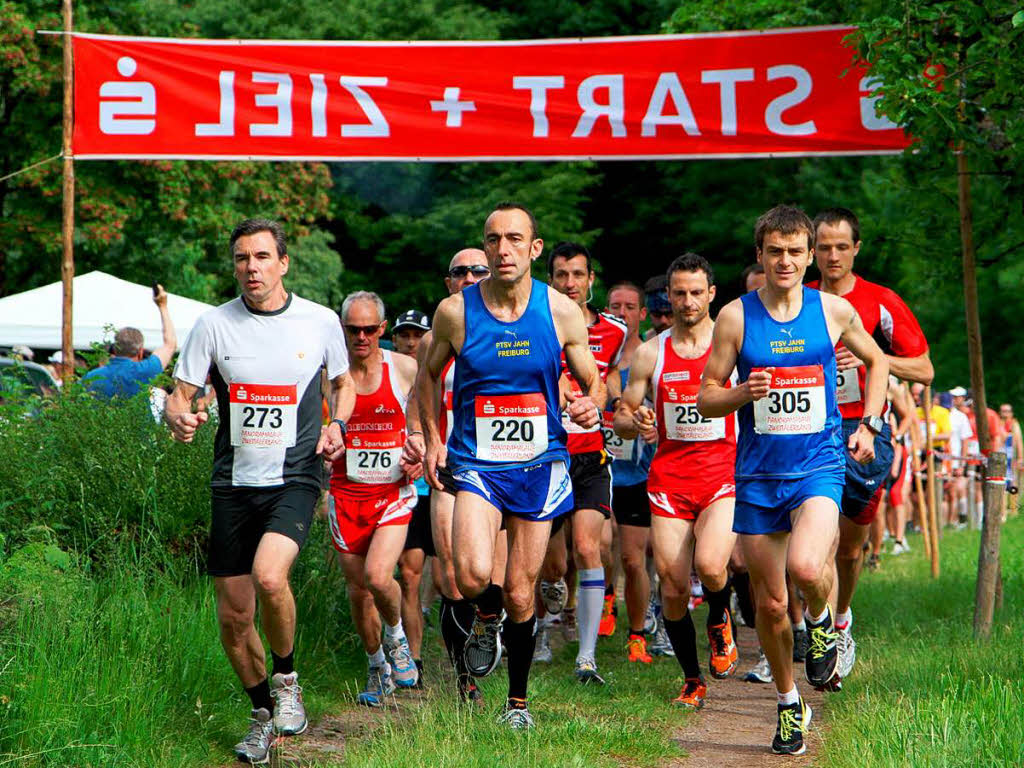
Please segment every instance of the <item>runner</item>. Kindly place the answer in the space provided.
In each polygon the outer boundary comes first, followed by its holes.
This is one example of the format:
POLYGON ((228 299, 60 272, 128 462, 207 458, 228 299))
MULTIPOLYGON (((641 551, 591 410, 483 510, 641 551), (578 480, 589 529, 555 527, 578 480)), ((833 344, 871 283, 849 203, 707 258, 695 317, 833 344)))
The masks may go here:
POLYGON ((175 371, 176 387, 168 399, 164 416, 175 439, 188 444, 208 418, 206 411, 192 412, 192 403, 210 372, 217 395, 219 423, 214 445, 211 524, 207 570, 214 579, 221 643, 253 706, 248 735, 233 749, 240 760, 252 763, 267 763, 277 735, 303 733, 307 724, 294 658, 296 608, 287 575, 306 538, 320 492, 322 454, 330 461, 344 454, 343 429, 353 407, 354 391, 343 337, 334 312, 286 291, 282 281, 290 265, 284 232, 278 222, 251 218, 237 225, 230 236, 230 251, 241 296, 202 315, 185 341, 175 371), (325 368, 331 384, 331 424, 321 428, 320 370, 325 368), (263 642, 253 622, 257 601, 272 657, 273 675, 268 682, 263 642))
MULTIPOLYGON (((854 213, 844 208, 833 208, 820 212, 814 220, 816 242, 815 259, 821 275, 820 291, 845 298, 856 310, 864 330, 874 338, 887 356, 889 368, 899 379, 929 384, 934 374, 927 342, 916 318, 900 297, 890 289, 867 281, 852 271, 861 246, 859 221, 854 213)), ((876 432, 873 461, 865 464, 852 454, 846 454, 846 479, 842 497, 838 547, 835 562, 837 575, 836 628, 839 632, 839 676, 846 679, 852 671, 856 656, 856 647, 853 637, 851 604, 864 560, 864 547, 893 461, 892 435, 885 413, 870 412, 881 417, 869 426, 876 432)), ((841 345, 836 351, 838 396, 844 442, 861 429, 865 412, 865 373, 859 359, 841 345)), ((819 288, 818 281, 809 283, 809 287, 819 288)))
MULTIPOLYGON (((604 684, 596 665, 596 644, 601 622, 606 625, 605 635, 614 631, 615 621, 612 611, 615 603, 613 583, 607 583, 605 567, 611 565, 610 541, 602 547, 604 528, 610 524, 612 487, 609 455, 604 451, 604 439, 599 423, 584 430, 573 423, 568 410, 563 415, 563 426, 568 434, 567 446, 570 457, 570 472, 575 503, 571 518, 572 552, 579 582, 577 605, 578 649, 575 664, 575 676, 582 683, 604 684)), ((602 380, 616 367, 628 332, 626 324, 617 318, 599 311, 590 304, 595 276, 589 251, 579 243, 563 242, 554 246, 548 261, 550 284, 553 289, 567 296, 579 306, 587 322, 589 345, 602 380)), ((576 398, 582 395, 580 388, 563 363, 566 383, 576 398)))
POLYGON ((642 290, 633 283, 621 282, 612 286, 608 294, 608 312, 624 321, 628 330, 619 358, 617 370, 611 373, 606 381, 609 392, 609 409, 605 411, 604 433, 606 450, 612 457, 613 496, 612 505, 617 527, 625 588, 625 599, 629 629, 627 655, 630 662, 652 663, 652 658, 647 649, 646 624, 651 588, 647 567, 647 552, 650 541, 651 513, 647 497, 647 478, 653 453, 652 447, 643 441, 622 438, 613 431, 613 417, 619 394, 625 389, 634 354, 643 342, 639 334, 639 326, 646 316, 642 290))
POLYGON ((741 282, 745 293, 756 291, 765 286, 766 280, 763 266, 759 263, 755 263, 745 268, 741 274, 741 282))
POLYGON ((811 720, 811 710, 799 695, 793 677, 792 630, 788 615, 785 575, 787 569, 807 602, 806 619, 811 645, 805 661, 808 682, 820 688, 834 683, 837 657, 833 613, 828 601, 833 575, 831 565, 844 477, 843 439, 837 402, 835 342, 839 340, 865 362, 868 373, 864 409, 866 421, 844 443, 857 460, 865 464, 874 459, 874 430, 884 405, 888 368, 885 356, 864 329, 856 310, 845 300, 800 285, 814 254, 814 227, 804 212, 789 206, 777 206, 759 217, 754 231, 758 259, 765 269, 767 286, 730 303, 719 314, 698 399, 699 415, 718 419, 739 410, 739 431, 737 436, 735 531, 739 533, 755 593, 757 634, 770 663, 778 696, 778 728, 771 748, 776 753, 801 754, 804 750, 803 736, 811 720), (735 366, 742 384, 726 387, 735 366))
POLYGON ((433 335, 427 354, 428 373, 420 379, 421 414, 426 434, 426 473, 433 488, 442 489, 435 471, 449 460, 458 491, 453 516, 453 546, 457 587, 477 606, 473 629, 463 652, 469 673, 479 677, 494 670, 501 658, 502 590, 492 582, 494 541, 503 519, 508 529, 508 554, 503 600, 510 616, 503 633, 508 649, 509 694, 500 721, 516 729, 534 726, 527 705, 527 682, 535 644, 534 587, 554 518, 573 508, 564 430, 560 418, 560 355, 564 352, 568 366, 587 394, 578 398, 567 392, 567 408, 575 424, 586 429, 597 424, 606 393, 588 346, 586 323, 574 303, 530 277, 530 265, 544 249, 532 214, 520 204, 502 203, 486 218, 483 239, 492 277, 443 300, 434 316, 433 335), (451 358, 456 357, 453 411, 455 424, 446 449, 433 412, 425 406, 435 401, 435 382, 451 358))
MULTIPOLYGON (((452 517, 456 492, 454 479, 446 466, 438 466, 437 474, 442 486, 441 490, 431 490, 431 530, 435 553, 440 565, 436 582, 442 596, 440 625, 443 641, 456 673, 458 691, 462 699, 483 706, 483 697, 473 678, 468 674, 463 656, 464 646, 475 615, 475 606, 461 595, 456 584, 452 551, 452 517)), ((433 402, 432 410, 438 413, 439 433, 446 442, 453 426, 452 412, 455 358, 450 359, 443 369, 440 379, 441 389, 437 399, 431 393, 424 401, 421 389, 426 370, 426 356, 432 335, 427 332, 418 351, 420 370, 417 381, 417 396, 422 408, 428 408, 423 402, 433 402)), ((488 277, 490 272, 485 253, 481 249, 467 248, 459 251, 451 258, 445 283, 449 294, 453 294, 488 277)), ((505 535, 503 531, 496 537, 492 583, 502 583, 506 552, 505 535)), ((409 441, 418 451, 411 459, 418 460, 425 448, 420 435, 409 441)))
POLYGON ((354 623, 367 655, 369 672, 365 689, 356 696, 359 704, 380 708, 396 686, 415 687, 419 677, 401 619, 401 589, 393 574, 407 536, 416 493, 401 459, 407 432, 405 410, 417 369, 414 359, 380 349, 379 342, 386 325, 385 305, 375 293, 360 291, 346 296, 341 312, 356 391, 356 400, 345 438, 346 459, 334 463, 330 489, 335 501, 335 514, 329 518, 331 534, 345 578, 354 623), (381 644, 382 621, 385 639, 381 644))
POLYGON ((652 328, 645 333, 644 340, 649 340, 670 327, 672 323, 672 308, 668 299, 666 278, 662 273, 648 279, 644 286, 645 298, 645 303, 649 317, 652 323, 652 328))
POLYGON ((1006 435, 1004 449, 1007 456, 1007 478, 1006 483, 1008 492, 1004 494, 1004 515, 1010 511, 1011 505, 1011 497, 1018 494, 1014 489, 1019 487, 1021 469, 1024 465, 1024 442, 1019 422, 1014 416, 1013 408, 1010 403, 1004 403, 1000 405, 999 414, 1003 424, 1003 428, 1006 435))
MULTIPOLYGON (((418 671, 417 688, 423 687, 423 668, 421 656, 424 618, 420 603, 420 592, 424 568, 428 558, 435 555, 431 532, 430 503, 430 489, 421 475, 415 478, 414 486, 417 494, 417 499, 408 528, 408 532, 403 551, 398 561, 401 592, 401 616, 412 655, 418 671)), ((395 352, 415 358, 423 338, 429 330, 429 318, 418 310, 410 309, 398 316, 392 329, 391 337, 395 352)), ((418 426, 418 422, 409 426, 410 435, 418 426)))
POLYGON ((686 607, 690 592, 689 575, 694 564, 704 587, 703 594, 708 605, 707 630, 711 651, 709 666, 712 677, 723 679, 735 672, 738 656, 729 609, 728 561, 737 537, 732 531, 735 494, 736 417, 705 419, 695 411, 699 381, 711 352, 713 326, 709 311, 716 292, 712 268, 705 259, 691 252, 674 259, 667 271, 669 299, 673 308, 673 325, 637 350, 628 384, 615 414, 616 431, 624 438, 635 438, 639 433, 648 444, 658 443, 647 483, 651 514, 651 538, 661 587, 664 624, 685 676, 684 686, 673 704, 695 710, 703 707, 708 692, 698 661, 694 623, 686 607), (654 410, 642 404, 648 390, 653 394, 654 410))

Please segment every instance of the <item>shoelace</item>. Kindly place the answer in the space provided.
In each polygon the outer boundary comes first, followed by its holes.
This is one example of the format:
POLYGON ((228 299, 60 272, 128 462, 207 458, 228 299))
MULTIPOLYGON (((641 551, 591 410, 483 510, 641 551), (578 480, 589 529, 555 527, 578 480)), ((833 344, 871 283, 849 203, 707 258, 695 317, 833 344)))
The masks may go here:
POLYGON ((809 651, 813 658, 817 660, 823 658, 828 651, 828 646, 830 642, 838 641, 839 633, 835 632, 830 632, 823 626, 818 627, 811 627, 809 630, 809 651))
POLYGON ((506 710, 506 712, 502 715, 501 720, 514 728, 518 728, 529 727, 532 723, 532 719, 528 711, 524 708, 517 708, 513 707, 506 710))
POLYGON ((724 634, 725 625, 711 627, 710 639, 713 649, 713 655, 718 656, 722 656, 726 654, 726 644, 724 634))
POLYGON ((795 710, 789 709, 784 709, 779 714, 779 732, 780 738, 784 741, 788 741, 797 727, 797 715, 795 710))
POLYGON ((273 730, 273 720, 271 719, 264 723, 253 717, 250 720, 250 729, 242 743, 247 747, 261 748, 266 738, 272 734, 273 730))
POLYGON ((402 643, 391 649, 391 655, 396 669, 404 670, 409 668, 413 663, 410 651, 406 643, 402 643))
POLYGON ((383 681, 383 676, 380 669, 370 669, 367 680, 365 691, 382 697, 384 688, 383 681))
POLYGON ((297 707, 302 688, 296 683, 283 685, 281 688, 271 690, 271 696, 277 700, 275 708, 281 711, 284 716, 289 716, 297 713, 297 707))
POLYGON ((645 654, 647 651, 646 642, 644 638, 640 637, 634 637, 629 639, 626 646, 628 652, 635 652, 640 655, 645 654))
POLYGON ((498 617, 484 619, 478 616, 478 626, 474 624, 474 634, 476 635, 478 648, 485 653, 490 653, 494 652, 496 645, 497 633, 488 631, 492 627, 498 628, 500 625, 498 617))

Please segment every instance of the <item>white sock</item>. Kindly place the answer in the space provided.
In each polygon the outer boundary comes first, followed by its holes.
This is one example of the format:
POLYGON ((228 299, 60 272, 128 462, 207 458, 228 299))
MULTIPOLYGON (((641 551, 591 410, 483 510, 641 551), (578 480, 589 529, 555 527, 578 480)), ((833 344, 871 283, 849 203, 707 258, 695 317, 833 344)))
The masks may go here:
POLYGON ((813 624, 821 624, 825 619, 828 612, 828 607, 827 603, 824 610, 818 617, 811 615, 809 608, 805 610, 804 615, 806 620, 811 622, 813 624))
POLYGON ((852 623, 852 609, 848 609, 847 611, 837 614, 835 618, 835 624, 837 628, 844 628, 844 629, 852 623))
POLYGON ((578 639, 579 643, 577 661, 584 658, 594 659, 598 630, 604 603, 604 569, 600 567, 588 569, 578 569, 579 584, 577 606, 578 639))
POLYGON ((791 624, 794 631, 806 631, 806 623, 805 619, 801 618, 799 622, 791 624))
POLYGON ((781 705, 789 705, 796 704, 799 700, 799 695, 796 686, 794 685, 791 691, 784 693, 777 693, 778 703, 781 705))
POLYGON ((376 652, 372 654, 367 654, 368 660, 369 667, 382 667, 386 662, 385 654, 382 646, 379 646, 376 652))
POLYGON ((386 637, 390 640, 398 640, 404 638, 405 635, 401 619, 400 617, 396 625, 392 626, 384 622, 384 629, 386 637))

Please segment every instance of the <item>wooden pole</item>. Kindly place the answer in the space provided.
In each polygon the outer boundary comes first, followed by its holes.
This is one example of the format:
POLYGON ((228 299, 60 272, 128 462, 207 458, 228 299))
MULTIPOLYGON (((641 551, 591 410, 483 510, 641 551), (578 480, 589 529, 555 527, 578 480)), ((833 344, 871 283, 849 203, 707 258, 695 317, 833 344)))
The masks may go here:
POLYGON ((997 598, 1000 572, 999 554, 1000 542, 1000 528, 999 521, 1002 513, 1003 497, 1005 490, 1006 456, 1004 452, 991 452, 988 457, 985 474, 984 501, 984 520, 979 551, 979 563, 976 587, 976 601, 974 623, 975 636, 984 639, 990 635, 997 598))
POLYGON ((931 560, 931 543, 928 508, 921 478, 922 469, 919 463, 914 469, 913 477, 916 494, 918 515, 921 525, 925 554, 928 559, 931 560))
POLYGON ((74 350, 72 332, 72 310, 74 267, 73 239, 74 233, 74 211, 75 181, 72 148, 73 114, 73 68, 72 41, 73 21, 71 0, 62 0, 64 30, 63 43, 63 164, 62 260, 61 270, 63 293, 62 318, 62 335, 63 379, 69 382, 74 373, 74 350))
POLYGON ((940 568, 938 537, 938 527, 936 485, 937 483, 931 437, 932 433, 931 404, 931 386, 926 386, 924 390, 922 404, 925 420, 926 467, 927 487, 927 512, 929 521, 931 572, 933 578, 939 578, 940 568))

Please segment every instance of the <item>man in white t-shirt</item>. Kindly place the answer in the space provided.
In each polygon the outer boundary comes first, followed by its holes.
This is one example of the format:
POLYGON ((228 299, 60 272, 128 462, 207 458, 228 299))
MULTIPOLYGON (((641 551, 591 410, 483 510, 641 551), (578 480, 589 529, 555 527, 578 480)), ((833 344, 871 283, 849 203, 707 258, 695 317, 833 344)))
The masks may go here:
MULTIPOLYGON (((963 508, 962 516, 966 519, 966 511, 968 466, 966 461, 953 459, 952 464, 952 473, 955 480, 947 486, 947 506, 950 523, 955 523, 963 508)), ((952 428, 950 440, 950 454, 967 457, 973 434, 973 430, 968 417, 960 408, 947 406, 949 410, 950 423, 952 428)), ((948 393, 951 397, 950 406, 957 406, 957 397, 962 402, 967 393, 962 387, 956 387, 948 393)))
POLYGON ((287 576, 306 538, 320 492, 322 457, 332 461, 344 452, 345 421, 351 416, 355 395, 343 333, 335 312, 286 291, 282 279, 290 267, 284 233, 278 222, 249 218, 233 230, 229 246, 242 296, 201 315, 184 345, 175 370, 176 387, 167 400, 165 418, 176 440, 189 443, 208 418, 206 411, 192 412, 192 401, 210 374, 217 396, 219 423, 215 439, 212 482, 212 512, 207 569, 214 580, 222 646, 252 703, 251 728, 234 750, 241 761, 265 764, 278 736, 302 733, 307 725, 294 659, 296 607, 287 576), (331 380, 331 424, 323 428, 320 380, 322 368, 331 380), (273 659, 272 677, 268 681, 263 643, 253 622, 257 600, 273 659))

